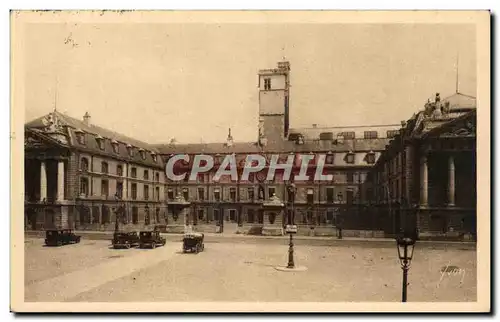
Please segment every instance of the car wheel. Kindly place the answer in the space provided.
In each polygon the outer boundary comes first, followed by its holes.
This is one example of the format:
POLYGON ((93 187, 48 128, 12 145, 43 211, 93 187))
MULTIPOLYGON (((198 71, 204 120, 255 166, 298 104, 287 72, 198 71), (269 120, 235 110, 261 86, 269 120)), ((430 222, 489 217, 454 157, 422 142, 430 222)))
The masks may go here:
POLYGON ((154 241, 151 245, 151 248, 154 249, 156 248, 156 244, 154 241))
POLYGON ((128 243, 126 243, 125 247, 128 249, 130 249, 130 244, 128 243))
POLYGON ((57 246, 62 246, 62 241, 57 241, 57 246))

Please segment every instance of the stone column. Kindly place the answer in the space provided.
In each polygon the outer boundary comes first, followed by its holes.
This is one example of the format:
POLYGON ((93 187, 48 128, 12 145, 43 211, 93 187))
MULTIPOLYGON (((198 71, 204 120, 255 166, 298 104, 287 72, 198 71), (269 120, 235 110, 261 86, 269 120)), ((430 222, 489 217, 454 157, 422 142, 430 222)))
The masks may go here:
POLYGON ((421 187, 420 196, 420 205, 425 207, 428 203, 428 171, 427 156, 422 156, 420 162, 420 189, 421 187))
POLYGON ((449 173, 448 180, 449 178, 448 187, 448 205, 450 206, 454 206, 455 204, 455 168, 454 157, 450 154, 448 161, 449 169, 449 173))
POLYGON ((122 199, 127 200, 128 198, 128 194, 127 196, 128 190, 128 164, 124 164, 124 175, 123 184, 122 195, 122 199))
POLYGON ((61 161, 58 161, 57 183, 57 201, 61 201, 64 200, 64 192, 65 184, 64 186, 65 178, 64 165, 64 161, 60 160, 61 161))
POLYGON ((47 198, 47 178, 46 165, 44 160, 41 161, 40 178, 40 201, 42 201, 47 198))

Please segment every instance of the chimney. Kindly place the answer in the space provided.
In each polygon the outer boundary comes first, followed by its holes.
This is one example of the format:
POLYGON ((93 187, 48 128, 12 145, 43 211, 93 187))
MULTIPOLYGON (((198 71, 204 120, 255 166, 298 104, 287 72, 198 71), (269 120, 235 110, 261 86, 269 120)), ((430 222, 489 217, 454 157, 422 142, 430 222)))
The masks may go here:
POLYGON ((83 121, 85 125, 90 126, 90 121, 91 117, 89 113, 87 111, 83 117, 83 121))
POLYGON ((226 144, 228 147, 233 145, 233 138, 231 134, 231 128, 229 128, 229 132, 227 138, 227 142, 226 144))

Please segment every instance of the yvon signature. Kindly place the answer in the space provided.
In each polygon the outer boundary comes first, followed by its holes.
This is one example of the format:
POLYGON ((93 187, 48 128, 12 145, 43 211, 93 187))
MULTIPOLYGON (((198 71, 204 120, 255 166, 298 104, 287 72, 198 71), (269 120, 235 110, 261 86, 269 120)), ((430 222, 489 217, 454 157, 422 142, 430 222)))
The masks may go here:
POLYGON ((461 277, 460 281, 460 285, 462 285, 466 274, 466 270, 458 267, 456 266, 451 266, 449 262, 446 266, 441 269, 441 275, 436 287, 439 288, 441 283, 445 276, 446 277, 454 277, 459 276, 461 277))

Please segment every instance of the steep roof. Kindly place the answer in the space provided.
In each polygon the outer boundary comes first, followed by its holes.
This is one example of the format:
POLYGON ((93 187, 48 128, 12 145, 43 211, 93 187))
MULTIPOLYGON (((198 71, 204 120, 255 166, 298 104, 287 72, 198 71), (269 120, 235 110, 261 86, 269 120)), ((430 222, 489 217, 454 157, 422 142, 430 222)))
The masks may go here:
POLYGON ((163 161, 157 150, 151 145, 112 131, 103 128, 96 125, 88 125, 82 121, 78 120, 60 112, 55 111, 44 116, 38 118, 25 124, 25 129, 26 133, 36 133, 58 138, 61 144, 73 147, 79 150, 93 154, 102 155, 152 167, 163 167, 163 161), (77 135, 83 135, 85 141, 81 143, 77 139, 77 135), (98 140, 102 141, 102 147, 99 145, 98 140), (113 149, 113 144, 117 146, 117 150, 113 149))
POLYGON ((318 126, 299 128, 292 128, 288 131, 293 134, 302 134, 306 140, 312 140, 319 139, 321 133, 330 133, 335 138, 345 132, 354 132, 356 138, 364 138, 364 132, 369 131, 376 131, 379 138, 387 138, 387 131, 396 130, 400 128, 400 124, 388 124, 386 125, 373 125, 353 126, 349 126, 327 127, 318 126))
MULTIPOLYGON (((62 126, 68 126, 74 129, 80 129, 84 132, 102 136, 102 137, 132 145, 141 148, 155 151, 153 146, 149 144, 113 131, 108 129, 103 128, 97 125, 91 124, 87 125, 83 120, 80 120, 58 111, 55 111, 50 114, 55 115, 61 123, 62 126)), ((25 127, 32 128, 41 128, 45 127, 44 121, 47 117, 47 114, 40 117, 25 124, 25 127)))

